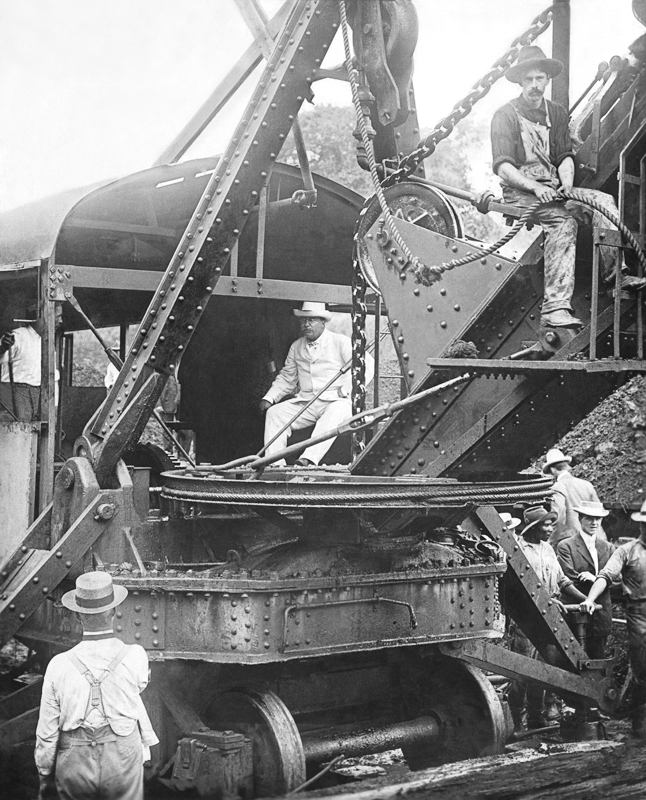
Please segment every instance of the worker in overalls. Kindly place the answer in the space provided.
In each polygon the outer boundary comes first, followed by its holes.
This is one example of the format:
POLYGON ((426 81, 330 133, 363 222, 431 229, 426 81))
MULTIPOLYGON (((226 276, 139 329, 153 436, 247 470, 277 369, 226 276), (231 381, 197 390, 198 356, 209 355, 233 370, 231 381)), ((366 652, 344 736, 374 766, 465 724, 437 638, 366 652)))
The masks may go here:
MULTIPOLYGON (((578 327, 583 323, 572 314, 571 301, 574 289, 576 240, 578 223, 606 228, 615 227, 604 215, 584 204, 566 200, 559 191, 573 189, 575 174, 574 153, 568 127, 568 112, 562 107, 544 98, 550 79, 562 71, 563 65, 560 61, 547 57, 539 47, 531 45, 521 48, 517 63, 505 73, 508 80, 523 87, 521 95, 496 111, 492 120, 491 133, 493 157, 493 171, 501 178, 504 202, 528 208, 539 200, 544 204, 533 215, 544 231, 544 290, 541 324, 550 327, 578 327)), ((618 249, 609 247, 600 247, 601 279, 612 291, 618 249)), ((597 190, 577 189, 584 194, 618 217, 617 207, 613 197, 597 190)), ((621 291, 638 291, 646 286, 646 280, 628 275, 622 265, 621 291)))
POLYGON ((55 656, 50 662, 44 676, 36 743, 35 759, 40 779, 39 800, 58 795, 61 800, 143 800, 143 763, 150 758, 149 747, 158 742, 140 696, 149 679, 147 654, 141 645, 127 645, 115 637, 112 627, 115 608, 128 596, 127 588, 113 584, 111 576, 104 572, 89 572, 78 577, 75 589, 62 596, 62 605, 79 615, 83 628, 83 640, 69 651, 55 656))

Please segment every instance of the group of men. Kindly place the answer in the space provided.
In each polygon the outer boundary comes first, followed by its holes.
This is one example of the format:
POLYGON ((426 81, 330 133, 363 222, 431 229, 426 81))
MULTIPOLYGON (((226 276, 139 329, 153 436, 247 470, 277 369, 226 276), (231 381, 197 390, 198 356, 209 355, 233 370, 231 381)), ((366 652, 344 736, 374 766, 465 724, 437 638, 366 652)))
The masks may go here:
MULTIPOLYGON (((565 597, 591 615, 586 638, 586 653, 593 659, 605 659, 607 641, 612 629, 611 584, 621 582, 627 599, 626 610, 629 656, 633 676, 632 693, 632 717, 633 733, 640 738, 646 738, 646 503, 630 516, 640 525, 640 536, 615 548, 608 542, 601 522, 608 514, 590 482, 574 476, 570 471, 571 458, 556 448, 548 452, 543 469, 555 477, 552 510, 537 505, 524 511, 524 527, 516 538, 530 565, 555 602, 561 606, 565 597)), ((536 687, 517 682, 510 686, 508 700, 516 729, 521 727, 526 709, 528 728, 540 728, 560 716, 559 704, 554 696, 536 687)), ((512 622, 509 630, 510 646, 514 651, 533 658, 539 657, 536 649, 522 630, 512 622)), ((511 531, 521 526, 521 520, 505 513, 503 520, 511 531)))
MULTIPOLYGON (((41 778, 41 799, 53 791, 54 783, 62 800, 93 798, 142 800, 142 765, 156 739, 139 695, 149 679, 146 652, 137 645, 123 645, 112 633, 112 614, 128 592, 105 573, 88 573, 77 578, 76 589, 63 597, 63 605, 79 614, 84 630, 82 643, 53 659, 46 670, 37 735, 36 762, 41 778)), ((553 508, 526 508, 518 542, 533 569, 555 599, 570 598, 593 617, 586 647, 591 658, 603 658, 612 623, 609 587, 621 579, 628 598, 626 611, 633 682, 633 731, 646 738, 646 503, 631 517, 640 524, 640 537, 613 549, 607 541, 600 521, 608 515, 591 484, 571 475, 568 456, 555 449, 548 454, 544 469, 555 477, 553 508)), ((497 111, 492 122, 493 168, 502 181, 505 201, 524 207, 543 202, 533 215, 544 231, 544 291, 541 325, 552 327, 578 327, 581 323, 572 313, 577 222, 612 227, 608 220, 588 206, 566 199, 562 192, 574 187, 575 170, 566 110, 543 97, 550 80, 562 70, 562 64, 535 46, 526 46, 505 76, 522 87, 521 95, 497 111)), ((327 433, 331 436, 306 448, 295 464, 302 467, 318 466, 334 440, 333 431, 351 415, 351 339, 325 328, 332 316, 322 302, 307 302, 293 312, 299 319, 302 335, 290 347, 285 364, 259 405, 265 416, 265 453, 270 456, 284 449, 291 432, 314 424, 314 438, 327 433)), ((22 357, 35 365, 39 336, 28 327, 20 326, 0 339, 0 401, 25 417, 37 414, 34 388, 40 384, 40 375, 23 373, 22 357)), ((543 692, 514 684, 508 698, 517 725, 526 702, 529 727, 543 726, 543 692)), ((513 649, 535 658, 536 650, 518 626, 511 626, 510 636, 513 649)), ((601 248, 602 278, 611 285, 618 252, 612 248, 601 248)), ((586 189, 585 195, 616 215, 613 197, 586 189)), ((622 290, 642 290, 646 281, 627 275, 623 266, 622 290)), ((373 360, 367 355, 365 382, 372 380, 373 360)), ((522 521, 508 515, 506 524, 514 530, 522 521)))

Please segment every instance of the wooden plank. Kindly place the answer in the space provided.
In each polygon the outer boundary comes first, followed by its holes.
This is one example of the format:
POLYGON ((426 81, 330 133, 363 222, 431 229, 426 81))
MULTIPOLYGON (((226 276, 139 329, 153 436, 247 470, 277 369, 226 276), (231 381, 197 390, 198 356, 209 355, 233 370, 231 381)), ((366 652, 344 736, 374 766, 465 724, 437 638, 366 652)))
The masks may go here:
POLYGON ((501 798, 520 800, 561 797, 574 798, 644 797, 644 793, 635 795, 611 793, 610 787, 617 786, 623 791, 622 784, 646 786, 646 761, 641 755, 639 748, 632 749, 619 742, 589 742, 553 745, 543 745, 540 750, 525 749, 509 754, 459 762, 413 773, 408 780, 388 784, 386 779, 361 783, 340 793, 336 790, 325 790, 303 793, 304 798, 322 797, 334 794, 335 800, 393 800, 411 796, 436 800, 497 800, 501 798), (590 789, 605 784, 606 791, 597 792, 590 789), (586 791, 575 791, 579 785, 586 785, 586 791))

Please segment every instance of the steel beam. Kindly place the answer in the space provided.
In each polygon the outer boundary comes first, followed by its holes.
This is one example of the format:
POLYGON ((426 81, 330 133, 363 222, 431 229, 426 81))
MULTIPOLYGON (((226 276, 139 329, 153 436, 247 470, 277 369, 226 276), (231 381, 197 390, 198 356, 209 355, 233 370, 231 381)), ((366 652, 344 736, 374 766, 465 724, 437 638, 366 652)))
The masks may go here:
MULTIPOLYGON (((212 290, 212 296, 227 296, 250 297, 298 301, 303 301, 313 296, 321 301, 334 305, 351 305, 351 287, 343 285, 281 280, 222 276, 212 290)), ((104 289, 127 291, 155 292, 165 274, 158 271, 121 269, 106 267, 69 266, 64 268, 71 271, 74 287, 85 289, 104 289)))
POLYGON ((310 96, 312 77, 325 55, 338 26, 338 6, 333 3, 316 3, 311 0, 298 0, 234 135, 210 179, 138 331, 124 366, 105 402, 77 445, 76 452, 92 458, 100 484, 106 482, 124 449, 137 441, 162 390, 168 374, 175 369, 238 239, 270 169, 305 98, 310 96))
POLYGON ((536 361, 512 361, 504 359, 473 359, 429 358, 426 364, 434 370, 458 370, 479 375, 526 375, 536 372, 542 373, 579 372, 589 373, 598 372, 610 372, 614 373, 627 372, 639 373, 646 372, 646 361, 638 360, 606 358, 592 361, 568 361, 558 360, 536 361))
POLYGON ((467 642, 446 643, 439 646, 444 655, 462 660, 486 670, 492 671, 515 680, 525 681, 529 679, 543 688, 558 692, 565 692, 589 699, 603 711, 610 712, 615 711, 618 700, 618 693, 614 681, 608 677, 597 677, 575 674, 543 662, 510 651, 485 640, 474 640, 467 642))
MULTIPOLYGON (((153 167, 177 162, 217 115, 263 59, 262 52, 257 41, 254 41, 192 118, 156 160, 153 167)), ((278 35, 291 9, 294 5, 294 0, 285 0, 278 12, 267 24, 267 33, 274 38, 278 35)))

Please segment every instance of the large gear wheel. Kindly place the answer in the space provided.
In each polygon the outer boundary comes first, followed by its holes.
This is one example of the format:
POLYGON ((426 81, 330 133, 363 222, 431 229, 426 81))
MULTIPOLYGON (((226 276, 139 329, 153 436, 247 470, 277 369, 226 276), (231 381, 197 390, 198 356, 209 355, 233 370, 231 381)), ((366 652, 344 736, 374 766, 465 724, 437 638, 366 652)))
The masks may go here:
MULTIPOLYGON (((439 190, 432 187, 412 182, 404 182, 384 190, 386 200, 393 216, 451 238, 462 238, 464 234, 460 216, 446 195, 439 190)), ((355 239, 357 243, 359 262, 363 275, 372 289, 379 293, 378 281, 363 238, 376 221, 383 213, 377 197, 363 210, 355 239)))

